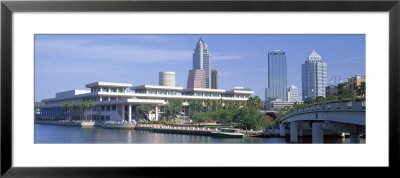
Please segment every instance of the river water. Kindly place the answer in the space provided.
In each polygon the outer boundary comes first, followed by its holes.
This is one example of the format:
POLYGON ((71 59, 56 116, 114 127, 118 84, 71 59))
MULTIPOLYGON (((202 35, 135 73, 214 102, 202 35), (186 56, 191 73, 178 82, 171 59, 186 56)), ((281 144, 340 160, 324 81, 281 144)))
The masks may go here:
MULTIPOLYGON (((219 144, 230 143, 228 144, 236 143, 259 144, 275 144, 290 143, 289 138, 269 137, 255 137, 233 138, 218 138, 210 136, 188 135, 161 133, 154 133, 150 131, 127 130, 113 129, 105 129, 96 127, 92 128, 86 128, 63 126, 53 125, 35 124, 35 143, 39 144, 44 143, 46 144, 51 143, 58 143, 62 144, 69 143, 78 143, 87 144, 85 143, 118 144, 132 143, 139 144, 163 143, 180 144, 191 144, 195 143, 202 144, 219 144)), ((350 143, 350 138, 324 138, 324 143, 350 143)), ((311 138, 299 138, 299 143, 311 143, 311 138)), ((361 139, 361 143, 365 143, 365 139, 361 139)))

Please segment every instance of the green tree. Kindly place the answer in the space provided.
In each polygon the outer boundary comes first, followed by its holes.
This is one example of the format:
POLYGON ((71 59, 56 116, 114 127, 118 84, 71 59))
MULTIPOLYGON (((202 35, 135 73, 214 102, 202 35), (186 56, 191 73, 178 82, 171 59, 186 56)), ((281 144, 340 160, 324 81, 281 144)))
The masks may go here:
POLYGON ((94 109, 95 104, 94 102, 90 100, 91 101, 87 101, 79 103, 78 106, 83 112, 84 120, 88 120, 88 111, 92 109, 93 107, 94 109))
POLYGON ((74 103, 72 102, 65 102, 67 103, 62 103, 61 106, 62 107, 64 112, 66 113, 67 117, 68 120, 72 119, 70 117, 72 108, 74 107, 74 103))
POLYGON ((267 123, 266 117, 262 114, 258 113, 258 112, 255 108, 247 107, 243 107, 245 108, 240 108, 233 117, 233 121, 236 123, 238 123, 241 128, 244 129, 248 130, 251 129, 255 130, 259 130, 265 127, 266 127, 267 123))
POLYGON ((330 95, 326 97, 325 101, 330 102, 334 101, 338 101, 338 96, 334 95, 330 95))
POLYGON ((337 85, 338 92, 339 91, 342 89, 347 88, 348 84, 348 82, 344 82, 337 85))
POLYGON ((338 95, 340 100, 354 99, 354 92, 351 90, 346 88, 342 88, 344 89, 339 90, 338 95))
POLYGON ((193 114, 192 118, 193 122, 200 123, 204 122, 206 121, 204 115, 205 114, 201 112, 197 112, 193 114))
POLYGON ((189 114, 191 117, 197 112, 201 112, 203 107, 202 101, 194 100, 196 101, 191 101, 189 104, 189 114))
POLYGON ((135 110, 135 112, 139 113, 144 119, 149 120, 148 118, 148 114, 150 111, 151 110, 150 106, 143 104, 141 104, 137 106, 135 110))
POLYGON ((310 99, 305 103, 309 104, 313 104, 316 103, 316 100, 311 98, 312 99, 310 99))
POLYGON ((325 101, 325 98, 322 96, 318 96, 316 99, 317 104, 318 103, 321 103, 325 101))
POLYGON ((365 82, 361 82, 361 83, 358 87, 357 85, 357 90, 356 91, 358 96, 365 97, 366 95, 366 83, 365 82))
POLYGON ((181 100, 170 100, 166 106, 166 111, 168 120, 171 120, 177 117, 177 115, 178 113, 179 115, 182 110, 182 105, 183 101, 181 100))
POLYGON ((264 105, 263 101, 257 96, 253 97, 251 97, 247 100, 246 105, 246 106, 256 108, 258 112, 259 110, 259 109, 263 107, 264 105))
POLYGON ((205 101, 206 109, 207 107, 207 112, 211 112, 213 107, 213 102, 209 99, 205 101))
POLYGON ((39 107, 35 105, 34 107, 34 111, 37 112, 41 111, 40 110, 39 107))

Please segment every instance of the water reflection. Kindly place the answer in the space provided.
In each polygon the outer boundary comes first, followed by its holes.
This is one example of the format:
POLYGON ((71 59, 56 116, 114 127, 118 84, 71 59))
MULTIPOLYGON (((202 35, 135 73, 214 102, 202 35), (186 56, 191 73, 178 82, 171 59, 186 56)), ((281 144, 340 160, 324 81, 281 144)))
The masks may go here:
MULTIPOLYGON (((192 144, 196 143, 221 144, 244 143, 260 144, 261 143, 269 143, 274 144, 289 143, 289 138, 277 138, 273 137, 269 138, 252 137, 236 138, 219 138, 210 136, 186 135, 163 133, 154 133, 149 131, 125 130, 96 128, 84 128, 63 126, 35 124, 35 143, 99 143, 106 144, 119 143, 117 144, 126 143, 171 143, 192 144)), ((350 138, 328 138, 323 140, 327 143, 350 143, 350 138)), ((299 142, 304 143, 311 143, 311 137, 306 138, 299 138, 299 142)), ((365 139, 361 139, 361 143, 365 143, 365 139)))

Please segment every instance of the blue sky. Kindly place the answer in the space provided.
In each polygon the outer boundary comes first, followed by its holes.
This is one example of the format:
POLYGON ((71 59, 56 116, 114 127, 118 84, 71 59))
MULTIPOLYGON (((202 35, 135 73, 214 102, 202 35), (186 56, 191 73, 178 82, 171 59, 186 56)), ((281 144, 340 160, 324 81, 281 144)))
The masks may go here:
POLYGON ((314 48, 328 65, 328 82, 334 76, 340 76, 344 82, 347 78, 356 74, 365 75, 365 35, 35 35, 35 101, 55 97, 55 93, 75 89, 86 89, 85 84, 98 81, 131 83, 135 86, 144 84, 153 85, 158 85, 158 72, 163 71, 172 71, 176 73, 176 86, 186 87, 188 72, 192 67, 192 56, 195 45, 200 37, 207 43, 211 54, 211 66, 219 72, 218 80, 220 89, 230 89, 236 86, 242 86, 250 88, 264 100, 264 90, 267 86, 267 52, 276 49, 285 50, 287 57, 288 85, 296 85, 299 89, 299 96, 301 96, 301 66, 314 48))

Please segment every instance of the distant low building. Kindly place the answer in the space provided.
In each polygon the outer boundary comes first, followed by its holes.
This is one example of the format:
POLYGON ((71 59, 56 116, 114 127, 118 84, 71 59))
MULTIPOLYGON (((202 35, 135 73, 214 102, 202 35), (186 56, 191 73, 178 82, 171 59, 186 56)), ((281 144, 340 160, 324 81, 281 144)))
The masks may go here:
POLYGON ((291 84, 288 88, 288 101, 293 102, 297 102, 298 100, 298 88, 296 86, 292 85, 291 84))
POLYGON ((333 95, 337 96, 338 95, 338 91, 337 86, 333 85, 328 85, 330 86, 327 86, 325 91, 326 93, 326 97, 333 95))
POLYGON ((280 109, 286 107, 291 107, 293 106, 295 102, 285 101, 281 100, 283 99, 278 98, 278 99, 268 101, 270 102, 265 102, 265 109, 268 111, 273 111, 271 110, 276 111, 278 109, 280 109))
POLYGON ((354 96, 357 97, 362 97, 358 95, 357 94, 357 87, 362 85, 361 84, 362 82, 366 82, 366 80, 365 76, 360 75, 362 74, 358 74, 354 76, 348 78, 348 89, 352 90, 354 92, 354 96))

